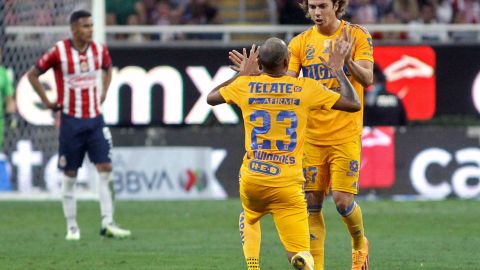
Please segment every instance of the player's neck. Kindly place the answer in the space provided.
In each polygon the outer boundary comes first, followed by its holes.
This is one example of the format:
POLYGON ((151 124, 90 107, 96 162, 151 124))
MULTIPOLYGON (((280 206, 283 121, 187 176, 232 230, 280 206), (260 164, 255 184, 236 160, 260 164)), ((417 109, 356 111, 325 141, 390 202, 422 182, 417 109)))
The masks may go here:
POLYGON ((271 77, 281 77, 286 75, 287 74, 283 71, 263 71, 263 74, 267 75, 271 77))
POLYGON ((82 52, 86 51, 87 47, 88 49, 88 42, 86 42, 76 39, 72 39, 72 45, 77 51, 82 52))
POLYGON ((336 19, 334 21, 329 24, 321 26, 320 25, 316 25, 317 31, 321 34, 326 36, 330 36, 334 34, 338 29, 340 27, 341 21, 342 20, 336 19))

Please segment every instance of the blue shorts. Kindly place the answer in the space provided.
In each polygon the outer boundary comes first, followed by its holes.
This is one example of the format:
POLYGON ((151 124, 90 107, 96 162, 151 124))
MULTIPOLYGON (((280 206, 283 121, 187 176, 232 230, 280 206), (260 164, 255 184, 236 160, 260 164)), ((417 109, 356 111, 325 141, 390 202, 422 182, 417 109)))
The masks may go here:
POLYGON ((94 118, 76 118, 65 114, 61 114, 59 142, 59 151, 58 168, 64 171, 77 170, 81 167, 86 153, 88 153, 88 156, 91 162, 95 164, 104 163, 111 163, 111 157, 112 139, 110 131, 105 125, 103 116, 99 116, 94 118))

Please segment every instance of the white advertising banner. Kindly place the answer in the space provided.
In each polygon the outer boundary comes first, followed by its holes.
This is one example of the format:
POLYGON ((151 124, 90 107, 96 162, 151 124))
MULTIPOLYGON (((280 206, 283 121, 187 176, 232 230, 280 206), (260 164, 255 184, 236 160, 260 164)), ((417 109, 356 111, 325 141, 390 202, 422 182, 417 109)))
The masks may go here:
MULTIPOLYGON (((112 156, 113 169, 112 176, 116 199, 123 200, 202 199, 227 199, 227 193, 216 178, 214 174, 228 153, 225 149, 213 149, 209 147, 113 147, 112 156)), ((57 153, 44 161, 41 152, 25 151, 13 154, 13 163, 17 168, 18 172, 17 181, 18 185, 16 189, 0 192, 0 200, 59 200, 61 196, 61 186, 63 174, 57 167, 58 157, 57 153), (43 178, 45 185, 44 189, 33 185, 32 164, 25 161, 34 160, 30 157, 36 157, 37 165, 45 164, 43 178)), ((94 165, 86 159, 78 172, 76 188, 76 198, 81 199, 98 199, 98 176, 94 165)), ((28 141, 21 141, 21 145, 25 144, 25 149, 30 149, 32 144, 28 141)))
POLYGON ((226 193, 215 177, 215 171, 218 164, 213 160, 214 152, 211 148, 205 147, 115 147, 113 153, 113 178, 115 194, 118 199, 223 199, 227 197, 226 193))

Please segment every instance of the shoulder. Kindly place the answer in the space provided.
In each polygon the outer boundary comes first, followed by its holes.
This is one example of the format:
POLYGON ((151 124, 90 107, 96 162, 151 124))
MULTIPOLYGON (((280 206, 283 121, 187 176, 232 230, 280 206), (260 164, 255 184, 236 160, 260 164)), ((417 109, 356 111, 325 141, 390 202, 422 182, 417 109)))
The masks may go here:
POLYGON ((97 51, 103 51, 108 52, 108 47, 106 45, 94 42, 95 41, 91 41, 90 46, 94 47, 97 51))
POLYGON ((62 39, 64 40, 60 40, 56 42, 52 48, 53 49, 57 49, 57 50, 61 48, 65 48, 63 49, 70 48, 71 46, 71 40, 69 39, 62 39))
POLYGON ((227 85, 224 87, 229 88, 238 88, 242 89, 242 85, 243 86, 247 85, 250 80, 251 82, 251 76, 248 76, 244 75, 246 76, 241 76, 237 77, 237 78, 227 85))
POLYGON ((317 86, 318 88, 320 84, 321 85, 319 81, 313 79, 308 77, 299 77, 295 79, 297 80, 297 84, 301 85, 306 91, 306 92, 310 92, 316 90, 317 86))
POLYGON ((300 43, 304 41, 304 40, 309 38, 312 33, 313 27, 310 27, 297 35, 291 39, 290 44, 295 43, 300 43))
POLYGON ((352 27, 352 31, 354 35, 359 36, 370 36, 370 34, 368 30, 363 26, 358 24, 355 24, 345 21, 345 26, 348 26, 352 27))

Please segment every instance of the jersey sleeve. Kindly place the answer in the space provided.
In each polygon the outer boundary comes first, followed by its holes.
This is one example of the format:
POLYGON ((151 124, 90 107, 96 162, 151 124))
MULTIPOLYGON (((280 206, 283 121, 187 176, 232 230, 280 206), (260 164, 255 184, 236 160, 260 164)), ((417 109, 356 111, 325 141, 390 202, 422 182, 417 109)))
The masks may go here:
POLYGON ((328 89, 324 85, 319 82, 314 80, 308 79, 305 83, 305 88, 310 88, 313 90, 310 98, 311 102, 311 107, 315 109, 331 110, 332 106, 340 99, 341 95, 328 89))
POLYGON ((356 40, 354 45, 355 47, 355 51, 353 56, 353 60, 355 61, 360 60, 368 60, 372 62, 374 62, 373 53, 373 41, 371 36, 369 32, 364 28, 360 26, 356 25, 354 27, 353 35, 356 40))
POLYGON ((298 74, 300 72, 301 64, 301 35, 298 35, 292 39, 289 44, 288 47, 290 54, 290 58, 288 70, 291 71, 295 72, 298 74))
POLYGON ((220 88, 220 93, 225 100, 227 104, 239 104, 241 95, 240 92, 241 91, 240 86, 240 82, 241 78, 237 78, 235 81, 228 85, 224 87, 220 88))
POLYGON ((60 62, 60 58, 59 51, 57 46, 54 46, 42 55, 37 61, 35 66, 39 72, 39 74, 43 74, 44 73, 49 69, 53 67, 59 63, 60 62))
POLYGON ((110 55, 108 50, 106 46, 102 45, 100 46, 103 46, 102 55, 102 67, 100 67, 104 70, 108 70, 111 66, 112 64, 110 55))

